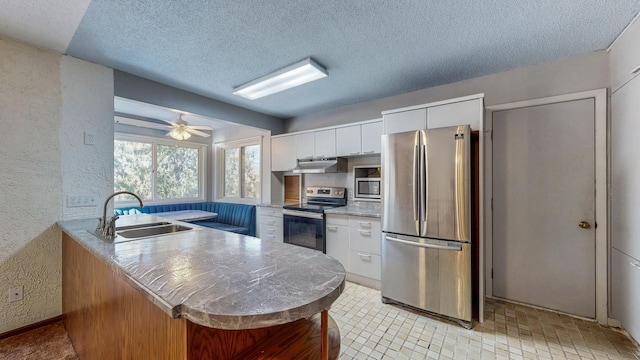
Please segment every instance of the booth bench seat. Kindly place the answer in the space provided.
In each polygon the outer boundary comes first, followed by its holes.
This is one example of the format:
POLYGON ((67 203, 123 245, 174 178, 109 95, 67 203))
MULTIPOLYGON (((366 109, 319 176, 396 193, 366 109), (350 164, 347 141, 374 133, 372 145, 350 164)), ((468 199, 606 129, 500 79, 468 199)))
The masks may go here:
POLYGON ((215 218, 192 222, 198 225, 236 233, 244 235, 255 236, 256 232, 256 209, 255 205, 233 203, 217 202, 199 202, 197 203, 183 203, 159 205, 152 205, 141 207, 126 207, 114 209, 114 215, 119 216, 144 213, 150 214, 174 211, 193 210, 198 210, 211 212, 219 214, 215 218))

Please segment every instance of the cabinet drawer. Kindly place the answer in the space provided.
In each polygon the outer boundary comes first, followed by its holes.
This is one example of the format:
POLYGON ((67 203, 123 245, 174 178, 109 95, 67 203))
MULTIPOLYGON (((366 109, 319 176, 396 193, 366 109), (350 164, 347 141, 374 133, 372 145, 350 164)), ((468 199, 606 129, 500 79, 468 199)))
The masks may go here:
POLYGON ((263 216, 262 218, 261 216, 259 221, 261 226, 278 226, 282 228, 283 224, 283 220, 282 218, 274 217, 263 216))
POLYGON ((283 241, 283 228, 282 223, 274 225, 264 224, 266 223, 260 223, 260 238, 274 240, 283 241))
POLYGON ((612 310, 613 316, 619 320, 623 328, 628 331, 634 339, 640 340, 640 307, 637 305, 640 304, 640 265, 640 261, 630 257, 614 248, 612 251, 612 272, 611 276, 612 280, 612 310))
POLYGON ((268 217, 274 217, 282 219, 283 215, 282 216, 282 211, 281 209, 266 207, 261 207, 259 213, 259 215, 260 219, 264 219, 268 217))
POLYGON ((349 272, 377 280, 380 280, 381 268, 381 259, 380 255, 373 254, 361 251, 351 250, 349 256, 349 272))
POLYGON ((381 255, 381 237, 380 224, 379 220, 372 218, 350 217, 349 223, 350 235, 350 249, 360 251, 362 251, 378 255, 381 255))
POLYGON ((346 215, 333 215, 327 214, 326 219, 326 224, 328 225, 332 225, 349 226, 349 217, 346 215))

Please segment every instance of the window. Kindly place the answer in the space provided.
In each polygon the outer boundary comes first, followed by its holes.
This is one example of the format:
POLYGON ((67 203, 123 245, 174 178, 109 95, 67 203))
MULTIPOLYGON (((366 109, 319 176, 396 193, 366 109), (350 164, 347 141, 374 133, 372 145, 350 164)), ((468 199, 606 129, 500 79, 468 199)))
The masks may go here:
MULTIPOLYGON (((204 200, 205 145, 180 142, 180 143, 136 136, 117 135, 114 141, 114 191, 126 190, 137 194, 147 202, 165 202, 191 200, 204 200)), ((123 203, 130 201, 127 197, 118 203, 123 203)))
POLYGON ((239 142, 218 144, 219 154, 219 173, 218 177, 219 181, 219 198, 231 198, 253 200, 257 201, 260 197, 260 189, 261 183, 260 179, 261 167, 261 142, 259 138, 239 142))

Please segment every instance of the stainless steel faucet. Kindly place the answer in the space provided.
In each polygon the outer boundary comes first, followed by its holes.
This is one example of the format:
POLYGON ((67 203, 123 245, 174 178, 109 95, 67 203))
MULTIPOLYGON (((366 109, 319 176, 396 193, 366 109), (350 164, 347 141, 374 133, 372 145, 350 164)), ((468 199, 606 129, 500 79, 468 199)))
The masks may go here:
POLYGON ((102 218, 100 218, 96 233, 100 234, 107 239, 113 239, 115 235, 116 221, 120 216, 115 216, 108 220, 107 219, 107 208, 109 200, 118 195, 124 194, 128 194, 133 196, 139 201, 140 207, 144 206, 141 198, 137 195, 131 192, 127 191, 120 191, 114 193, 107 197, 104 203, 103 212, 102 218))

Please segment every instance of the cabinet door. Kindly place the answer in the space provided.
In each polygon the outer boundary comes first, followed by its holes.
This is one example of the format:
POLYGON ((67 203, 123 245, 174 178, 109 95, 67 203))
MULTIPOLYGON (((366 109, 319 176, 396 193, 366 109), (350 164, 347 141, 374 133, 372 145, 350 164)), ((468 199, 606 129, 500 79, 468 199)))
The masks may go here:
POLYGON ((471 100, 431 107, 427 109, 427 129, 469 124, 473 130, 479 130, 483 115, 482 102, 480 98, 471 100))
POLYGON ((355 125, 353 126, 341 127, 336 129, 336 140, 337 156, 348 156, 359 155, 361 152, 361 125, 355 125))
POLYGON ((295 136, 296 151, 295 152, 297 159, 309 159, 313 158, 315 149, 314 140, 314 132, 305 133, 296 135, 295 136))
POLYGON ((427 112, 426 108, 419 109, 395 113, 383 115, 384 127, 384 134, 390 134, 423 129, 426 129, 427 125, 427 112))
POLYGON ((348 264, 349 253, 349 232, 347 226, 326 223, 326 254, 336 259, 342 264, 346 271, 350 270, 348 264))
POLYGON ((329 129, 327 130, 317 131, 313 133, 314 135, 314 156, 317 158, 327 158, 336 157, 336 129, 329 129))
POLYGON ((640 305, 640 285, 640 261, 632 258, 621 252, 616 249, 612 249, 612 267, 611 271, 612 289, 611 293, 612 301, 612 315, 621 322, 622 327, 629 332, 634 339, 640 339, 640 305))
POLYGON ((637 218, 640 213, 640 186, 640 169, 637 165, 637 159, 640 152, 640 143, 637 139, 637 135, 640 130, 640 101, 640 78, 635 78, 611 95, 611 171, 614 175, 611 180, 611 232, 612 246, 635 258, 640 260, 640 242, 637 237, 640 232, 640 223, 637 218))
POLYGON ((638 75, 630 73, 640 64, 640 46, 638 46, 638 40, 640 37, 640 21, 636 21, 635 23, 623 32, 611 49, 610 54, 611 86, 612 91, 615 91, 630 79, 638 75))
POLYGON ((296 158, 296 140, 295 136, 286 136, 282 137, 271 138, 272 156, 272 171, 289 171, 296 167, 297 163, 296 158))
POLYGON ((377 154, 381 153, 381 137, 383 133, 383 121, 368 123, 361 125, 362 151, 363 154, 377 154))

